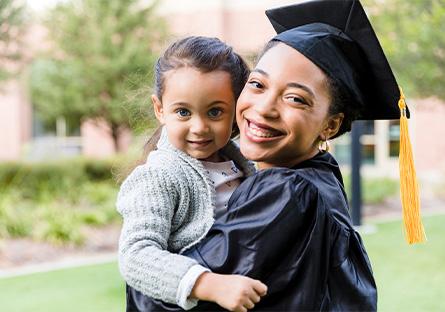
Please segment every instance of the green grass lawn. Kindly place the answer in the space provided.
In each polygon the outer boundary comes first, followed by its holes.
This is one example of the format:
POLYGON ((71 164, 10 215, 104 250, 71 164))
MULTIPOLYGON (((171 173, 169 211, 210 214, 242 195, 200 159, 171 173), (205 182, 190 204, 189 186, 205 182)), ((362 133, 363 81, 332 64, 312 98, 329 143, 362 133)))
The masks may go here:
POLYGON ((378 224, 378 230, 375 234, 363 235, 364 242, 371 260, 378 289, 378 311, 388 312, 397 311, 445 311, 445 214, 423 218, 428 241, 424 244, 408 245, 404 239, 401 221, 378 224))
POLYGON ((116 263, 105 264, 60 270, 44 273, 38 273, 30 275, 4 279, 0 279, 0 311, 9 312, 78 312, 125 311, 125 293, 124 284, 120 277, 116 263))
MULTIPOLYGON (((378 224, 378 231, 374 234, 362 235, 372 263, 379 291, 379 311, 389 312, 398 311, 445 311, 445 215, 423 218, 429 241, 425 244, 409 246, 405 243, 400 221, 378 224)), ((12 278, 0 279, 0 311, 11 312, 53 312, 75 312, 124 311, 125 303, 124 285, 119 275, 116 263, 104 264, 56 271, 12 278)))

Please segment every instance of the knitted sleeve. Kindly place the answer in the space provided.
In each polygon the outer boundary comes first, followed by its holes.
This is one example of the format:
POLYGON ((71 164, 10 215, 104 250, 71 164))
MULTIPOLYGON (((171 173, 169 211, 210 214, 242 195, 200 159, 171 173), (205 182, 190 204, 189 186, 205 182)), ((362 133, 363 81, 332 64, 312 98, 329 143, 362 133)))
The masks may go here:
POLYGON ((129 285, 146 295, 170 303, 176 303, 176 294, 181 280, 185 273, 197 262, 191 258, 168 252, 167 250, 172 220, 178 200, 179 192, 173 175, 166 170, 141 165, 134 170, 122 185, 118 195, 117 204, 117 209, 124 219, 119 244, 119 266, 122 276, 129 285))

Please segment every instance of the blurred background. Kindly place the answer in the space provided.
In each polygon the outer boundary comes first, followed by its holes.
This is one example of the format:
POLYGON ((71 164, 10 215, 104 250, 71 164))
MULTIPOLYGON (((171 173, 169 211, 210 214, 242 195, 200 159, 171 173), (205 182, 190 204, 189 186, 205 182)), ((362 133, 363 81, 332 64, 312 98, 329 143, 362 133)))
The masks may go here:
MULTIPOLYGON (((231 45, 253 66, 257 54, 274 33, 264 14, 265 9, 295 3, 299 0, 168 0, 150 1, 126 0, 0 0, 0 310, 5 311, 122 311, 125 305, 124 286, 117 269, 116 252, 120 223, 114 204, 119 184, 142 154, 143 145, 156 126, 150 101, 154 62, 166 46, 176 39, 188 35, 216 36, 231 45)), ((405 242, 402 226, 398 176, 399 121, 363 121, 360 139, 362 190, 361 230, 374 270, 379 288, 379 311, 445 311, 445 226, 445 111, 445 37, 442 30, 445 19, 445 0, 362 0, 399 83, 403 87, 411 113, 410 132, 421 191, 421 202, 428 243, 409 247, 405 242)), ((334 155, 341 164, 350 196, 351 135, 345 135, 332 142, 334 155)))

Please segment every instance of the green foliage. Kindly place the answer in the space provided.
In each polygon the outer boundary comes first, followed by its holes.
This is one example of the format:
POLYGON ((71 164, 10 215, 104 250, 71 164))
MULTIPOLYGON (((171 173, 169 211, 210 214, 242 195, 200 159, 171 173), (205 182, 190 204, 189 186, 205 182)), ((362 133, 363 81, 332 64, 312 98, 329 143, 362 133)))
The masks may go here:
POLYGON ((57 244, 82 244, 85 239, 82 232, 85 226, 101 226, 116 222, 119 218, 115 208, 115 202, 118 186, 114 180, 112 172, 118 167, 123 159, 104 160, 74 159, 51 163, 14 163, 0 164, 0 237, 28 237, 57 244))
POLYGON ((0 237, 24 237, 30 235, 32 226, 32 220, 29 216, 28 212, 31 206, 27 205, 16 205, 20 199, 20 195, 16 192, 9 192, 9 194, 2 192, 2 196, 0 198, 0 237))
MULTIPOLYGON (((391 197, 397 195, 399 189, 399 185, 398 181, 388 178, 365 178, 362 182, 362 186, 363 204, 378 204, 383 203, 386 198, 391 197)), ((351 185, 350 176, 344 176, 345 189, 348 195, 348 199, 351 199, 351 193, 350 195, 351 185)))
POLYGON ((29 163, 17 162, 8 162, 0 163, 0 190, 10 188, 14 188, 19 189, 21 194, 28 198, 34 199, 39 198, 37 194, 41 191, 49 191, 51 195, 63 195, 87 181, 110 181, 114 179, 113 173, 128 162, 125 158, 114 157, 114 158, 100 160, 84 158, 76 158, 65 160, 46 162, 29 163))
POLYGON ((84 238, 81 233, 80 228, 80 221, 75 210, 73 209, 66 209, 68 206, 60 207, 50 204, 40 206, 35 215, 40 215, 40 218, 36 219, 40 221, 33 229, 33 236, 38 239, 59 245, 69 243, 79 245, 84 242, 84 238))
POLYGON ((16 48, 23 28, 22 28, 24 20, 24 5, 23 1, 17 0, 0 0, 0 81, 10 78, 12 73, 10 63, 18 60, 20 56, 16 48))
POLYGON ((427 97, 433 95, 445 100, 445 89, 442 84, 445 79, 445 36, 443 36, 443 24, 445 20, 445 0, 388 0, 384 1, 368 0, 365 3, 371 16, 371 20, 375 28, 379 38, 400 85, 401 85, 409 96, 427 97))
POLYGON ((111 180, 113 177, 113 162, 115 161, 109 160, 104 160, 100 161, 90 161, 84 162, 84 167, 85 173, 89 180, 96 181, 111 180))
POLYGON ((143 120, 147 123, 149 97, 147 95, 148 86, 152 86, 152 69, 162 42, 166 37, 166 27, 164 21, 155 15, 156 1, 148 6, 137 0, 73 0, 62 2, 49 12, 46 22, 50 37, 53 41, 54 47, 48 54, 36 60, 32 65, 30 82, 32 99, 41 118, 47 122, 54 122, 56 118, 62 116, 71 124, 87 119, 101 119, 106 121, 110 127, 117 148, 117 138, 123 129, 134 127, 135 121, 143 120), (134 90, 145 90, 139 92, 134 90))

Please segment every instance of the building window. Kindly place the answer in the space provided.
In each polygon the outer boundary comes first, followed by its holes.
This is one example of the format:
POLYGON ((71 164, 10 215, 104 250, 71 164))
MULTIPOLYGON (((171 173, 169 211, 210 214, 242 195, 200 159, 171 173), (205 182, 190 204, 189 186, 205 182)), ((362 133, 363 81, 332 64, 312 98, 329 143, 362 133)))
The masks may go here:
POLYGON ((33 116, 33 141, 30 143, 26 157, 30 159, 36 160, 65 157, 80 155, 82 152, 82 141, 80 135, 80 123, 69 121, 62 117, 58 118, 56 122, 46 123, 42 122, 38 115, 34 113, 33 116))
POLYGON ((362 145, 362 162, 365 164, 374 164, 375 162, 375 145, 373 144, 366 144, 362 145))
POLYGON ((333 153, 335 157, 339 164, 344 165, 349 165, 350 163, 351 156, 350 143, 351 142, 349 133, 346 133, 341 136, 333 140, 333 144, 334 148, 333 153))
POLYGON ((400 141, 400 124, 399 120, 393 120, 389 121, 388 137, 389 151, 389 157, 398 157, 399 153, 400 141))
MULTIPOLYGON (((361 137, 362 151, 362 164, 375 164, 376 160, 376 141, 375 128, 374 121, 360 121, 362 124, 362 130, 363 132, 361 137)), ((349 165, 351 161, 351 137, 350 133, 347 133, 334 140, 334 150, 333 152, 339 164, 345 165, 349 165)))
POLYGON ((375 164, 375 157, 376 143, 375 128, 374 121, 370 120, 372 121, 362 121, 363 128, 363 132, 361 137, 362 151, 362 160, 363 164, 375 164))
POLYGON ((363 129, 363 135, 374 135, 375 133, 375 126, 374 121, 362 121, 363 129))

